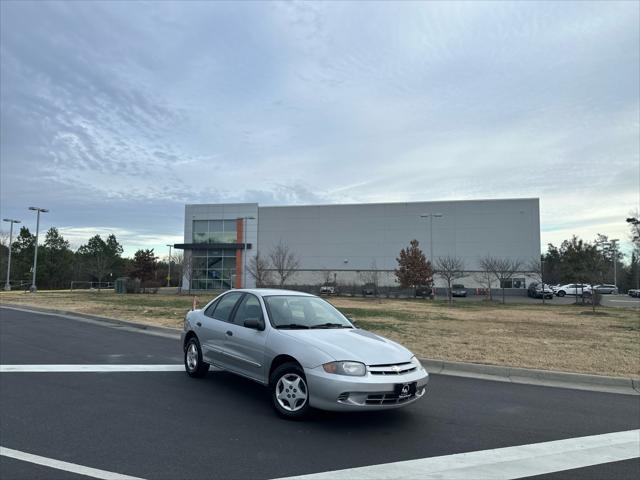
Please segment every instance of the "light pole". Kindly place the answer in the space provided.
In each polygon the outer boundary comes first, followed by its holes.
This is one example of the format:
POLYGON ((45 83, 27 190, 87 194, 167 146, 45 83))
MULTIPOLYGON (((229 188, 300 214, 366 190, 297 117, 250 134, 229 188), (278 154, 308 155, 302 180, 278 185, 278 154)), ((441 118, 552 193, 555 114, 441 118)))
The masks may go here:
POLYGON ((617 243, 620 239, 612 239, 610 240, 610 244, 612 251, 613 262, 614 270, 614 280, 613 284, 617 287, 617 243))
POLYGON ((6 282, 4 288, 7 291, 11 290, 10 279, 11 258, 12 254, 12 239, 13 225, 22 222, 19 220, 6 218, 2 220, 10 223, 10 231, 9 242, 8 249, 9 247, 8 258, 7 273, 6 282))
POLYGON ((255 220, 255 216, 246 216, 242 218, 244 222, 243 227, 243 238, 244 242, 243 249, 243 264, 242 273, 243 279, 242 284, 242 288, 246 288, 246 263, 247 241, 247 220, 255 220))
POLYGON ((171 253, 172 245, 170 244, 166 244, 167 247, 169 247, 169 255, 168 268, 168 272, 167 283, 168 281, 167 287, 170 287, 171 275, 171 253))
POLYGON ((34 260, 32 276, 32 284, 29 290, 33 293, 37 292, 36 281, 37 259, 38 247, 39 225, 40 213, 46 213, 50 210, 46 209, 37 207, 29 207, 29 210, 37 211, 37 217, 36 236, 35 243, 34 260))
MULTIPOLYGON (((432 268, 432 274, 434 266, 433 251, 433 218, 442 218, 444 214, 438 213, 431 213, 427 214, 423 214, 419 216, 422 218, 429 218, 430 248, 430 257, 429 261, 431 262, 432 268)), ((432 295, 435 296, 435 286, 432 290, 432 295)))

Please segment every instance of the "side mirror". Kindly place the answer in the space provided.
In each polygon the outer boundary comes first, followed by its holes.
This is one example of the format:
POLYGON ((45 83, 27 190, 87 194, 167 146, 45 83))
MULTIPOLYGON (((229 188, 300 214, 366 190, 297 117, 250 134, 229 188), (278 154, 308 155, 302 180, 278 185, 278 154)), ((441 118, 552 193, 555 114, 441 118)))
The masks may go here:
POLYGON ((244 321, 244 327, 253 329, 258 330, 264 330, 264 325, 263 321, 257 318, 250 318, 244 321))

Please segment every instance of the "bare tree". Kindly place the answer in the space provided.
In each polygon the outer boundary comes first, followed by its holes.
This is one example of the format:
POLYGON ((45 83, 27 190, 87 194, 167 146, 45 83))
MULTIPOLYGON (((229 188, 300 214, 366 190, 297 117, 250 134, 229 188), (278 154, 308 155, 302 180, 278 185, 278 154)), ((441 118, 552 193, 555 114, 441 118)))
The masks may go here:
POLYGON ((452 302, 452 282, 456 279, 460 278, 464 276, 464 263, 462 259, 452 256, 447 256, 443 257, 439 257, 435 263, 436 273, 446 281, 448 290, 448 298, 450 305, 452 302))
POLYGON ((361 281, 364 285, 374 285, 377 293, 379 282, 379 271, 377 267, 377 264, 375 260, 370 263, 369 270, 364 270, 359 272, 359 277, 361 281))
POLYGON ((489 255, 487 255, 479 259, 480 270, 475 276, 476 280, 487 290, 488 298, 491 302, 492 298, 492 291, 494 276, 494 272, 496 269, 496 265, 497 259, 489 255))
POLYGON ((190 250, 185 250, 184 252, 182 264, 182 274, 183 278, 187 281, 188 287, 188 293, 191 294, 192 283, 193 271, 192 254, 190 250))
POLYGON ((170 260, 171 264, 171 268, 172 278, 179 279, 178 284, 178 291, 182 290, 181 289, 182 279, 182 271, 184 263, 184 254, 178 251, 173 253, 170 260))
POLYGON ((282 286, 295 274, 299 264, 299 260, 296 256, 290 249, 287 244, 281 240, 274 248, 269 255, 272 266, 278 277, 279 285, 282 286))
POLYGON ((505 304, 505 285, 507 281, 512 279, 514 275, 522 270, 522 262, 516 259, 500 258, 494 258, 491 263, 493 267, 491 272, 499 283, 502 293, 502 303, 505 304))
POLYGON ((270 284, 271 278, 269 259, 265 258, 258 253, 250 259, 247 266, 247 270, 254 279, 257 287, 262 287, 270 284))

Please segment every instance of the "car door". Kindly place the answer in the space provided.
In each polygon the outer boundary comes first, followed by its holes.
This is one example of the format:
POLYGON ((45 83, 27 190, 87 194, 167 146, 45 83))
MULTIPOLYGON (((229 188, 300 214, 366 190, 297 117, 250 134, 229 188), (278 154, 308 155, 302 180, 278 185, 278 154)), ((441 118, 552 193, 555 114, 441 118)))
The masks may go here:
POLYGON ((250 293, 246 293, 236 308, 231 322, 226 325, 227 330, 225 331, 223 368, 262 382, 265 377, 265 348, 267 333, 262 305, 258 297, 250 293), (244 326, 246 320, 257 320, 261 326, 257 329, 244 326))
POLYGON ((224 352, 224 340, 226 329, 236 305, 242 296, 241 292, 231 292, 221 296, 211 305, 205 309, 199 336, 205 360, 209 363, 221 366, 225 359, 224 352))

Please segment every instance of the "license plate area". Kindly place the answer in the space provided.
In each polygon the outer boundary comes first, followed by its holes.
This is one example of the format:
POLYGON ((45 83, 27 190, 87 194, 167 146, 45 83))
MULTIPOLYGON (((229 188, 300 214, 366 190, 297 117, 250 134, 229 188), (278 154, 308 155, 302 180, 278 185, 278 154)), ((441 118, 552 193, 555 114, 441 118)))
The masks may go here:
POLYGON ((397 397, 401 400, 408 398, 416 394, 417 386, 417 382, 406 383, 396 384, 394 388, 394 393, 399 396, 397 397))

